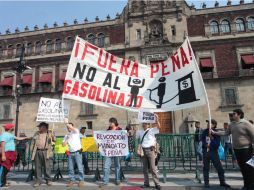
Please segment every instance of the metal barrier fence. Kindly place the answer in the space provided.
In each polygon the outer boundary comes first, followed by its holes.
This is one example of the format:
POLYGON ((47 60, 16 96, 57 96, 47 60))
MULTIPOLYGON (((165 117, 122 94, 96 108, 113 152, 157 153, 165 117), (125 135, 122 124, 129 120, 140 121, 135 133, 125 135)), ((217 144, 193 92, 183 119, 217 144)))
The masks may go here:
MULTIPOLYGON (((202 169, 195 152, 194 143, 194 134, 157 134, 157 140, 159 143, 162 151, 160 156, 160 160, 157 168, 167 174, 170 171, 180 170, 189 171, 193 171, 197 173, 199 169, 202 169)), ((56 173, 58 178, 61 172, 66 172, 68 167, 67 158, 66 154, 58 154, 54 153, 51 162, 52 173, 56 173)), ((135 151, 132 156, 130 162, 126 162, 123 157, 121 161, 122 170, 125 172, 142 171, 142 164, 139 157, 135 151)), ((103 157, 98 153, 88 153, 88 164, 91 171, 103 171, 103 157)), ((34 166, 31 160, 31 144, 29 141, 28 146, 29 144, 26 154, 26 161, 27 165, 23 167, 20 162, 19 166, 15 166, 14 169, 17 172, 22 171, 31 172, 30 175, 34 175, 32 173, 34 166)), ((235 167, 235 163, 232 160, 232 155, 227 154, 226 157, 225 162, 223 162, 224 169, 232 169, 235 167)), ((137 148, 138 141, 135 141, 135 147, 137 148)))

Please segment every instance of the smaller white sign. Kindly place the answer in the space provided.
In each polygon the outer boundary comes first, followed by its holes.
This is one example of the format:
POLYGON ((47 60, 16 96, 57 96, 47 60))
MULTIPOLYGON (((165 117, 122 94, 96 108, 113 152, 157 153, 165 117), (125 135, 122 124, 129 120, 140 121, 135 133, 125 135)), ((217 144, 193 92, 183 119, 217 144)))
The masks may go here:
POLYGON ((45 98, 41 97, 39 104, 39 106, 37 116, 37 121, 52 122, 64 122, 64 118, 68 118, 69 114, 70 106, 70 102, 68 101, 64 101, 64 107, 61 105, 63 104, 62 100, 56 99, 45 98))
POLYGON ((102 156, 111 157, 125 156, 129 154, 128 141, 127 131, 125 130, 120 130, 116 131, 111 130, 107 131, 94 131, 94 137, 97 147, 99 151, 102 156))
POLYGON ((254 155, 250 160, 246 162, 248 164, 253 167, 254 167, 254 155))
POLYGON ((155 123, 156 119, 156 117, 154 113, 145 111, 140 111, 138 115, 138 119, 140 123, 155 123))

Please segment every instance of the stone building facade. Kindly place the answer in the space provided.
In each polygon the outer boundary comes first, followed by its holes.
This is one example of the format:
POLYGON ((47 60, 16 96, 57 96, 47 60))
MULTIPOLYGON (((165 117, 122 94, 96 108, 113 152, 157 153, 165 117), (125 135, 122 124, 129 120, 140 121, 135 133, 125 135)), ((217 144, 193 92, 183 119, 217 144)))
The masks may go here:
MULTIPOLYGON (((180 46, 187 34, 193 47, 207 91, 212 117, 218 120, 219 125, 228 121, 228 113, 235 108, 242 108, 246 113, 248 119, 254 119, 253 101, 254 63, 254 3, 241 3, 237 5, 230 5, 230 0, 227 6, 216 6, 212 8, 197 9, 183 1, 137 1, 129 0, 123 11, 113 19, 108 17, 101 22, 98 17, 94 22, 77 23, 76 19, 73 24, 69 25, 65 22, 63 26, 58 26, 56 22, 51 29, 46 24, 42 30, 35 26, 32 31, 27 28, 23 31, 16 30, 14 34, 7 30, 5 34, 0 34, 0 89, 0 125, 15 120, 16 98, 16 86, 20 84, 20 97, 21 103, 19 117, 19 130, 28 133, 33 133, 36 128, 36 117, 40 97, 61 98, 64 78, 75 36, 79 36, 119 57, 135 60, 142 64, 151 64, 165 60, 180 46), (32 70, 25 70, 20 78, 13 68, 17 65, 23 43, 26 48, 25 63, 30 66, 32 70)), ((71 101, 70 119, 79 127, 84 126, 95 130, 107 128, 109 117, 116 117, 123 128, 128 123, 134 123, 137 114, 129 111, 112 108, 99 107, 75 101, 71 101)), ((160 113, 160 120, 162 124, 162 133, 178 133, 193 132, 193 120, 200 120, 203 126, 208 115, 207 106, 171 112, 160 113)), ((62 124, 54 123, 54 129, 60 136, 66 132, 62 124)))

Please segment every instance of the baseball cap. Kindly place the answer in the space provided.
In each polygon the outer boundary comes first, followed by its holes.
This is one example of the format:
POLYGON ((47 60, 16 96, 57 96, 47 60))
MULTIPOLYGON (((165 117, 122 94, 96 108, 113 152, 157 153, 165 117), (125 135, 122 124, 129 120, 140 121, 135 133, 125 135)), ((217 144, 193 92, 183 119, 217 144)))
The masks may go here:
POLYGON ((37 127, 40 127, 45 126, 47 129, 49 126, 49 124, 45 122, 41 122, 37 127))
MULTIPOLYGON (((215 119, 211 119, 211 123, 215 125, 217 125, 217 121, 215 119)), ((210 120, 206 120, 207 124, 209 121, 210 120)))
POLYGON ((8 131, 14 128, 15 124, 9 123, 10 124, 6 124, 3 126, 6 131, 8 131))

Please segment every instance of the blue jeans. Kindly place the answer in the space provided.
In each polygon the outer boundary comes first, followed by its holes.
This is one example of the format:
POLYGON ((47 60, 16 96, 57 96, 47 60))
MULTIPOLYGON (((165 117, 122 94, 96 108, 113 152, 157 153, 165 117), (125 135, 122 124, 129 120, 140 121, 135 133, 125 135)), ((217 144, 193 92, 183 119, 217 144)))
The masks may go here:
POLYGON ((232 161, 235 161, 236 159, 236 157, 231 143, 225 143, 224 148, 225 156, 226 160, 229 153, 232 154, 232 161))
POLYGON ((202 159, 203 155, 202 150, 202 143, 200 140, 199 142, 195 142, 195 148, 196 156, 198 156, 199 160, 200 161, 204 160, 202 159))
POLYGON ((109 181, 110 169, 112 163, 112 159, 114 160, 115 168, 115 180, 116 182, 120 182, 120 157, 104 157, 104 172, 103 181, 106 185, 109 181))
POLYGON ((71 181, 75 181, 75 173, 74 168, 75 162, 78 168, 79 180, 79 181, 83 181, 84 179, 84 174, 82 162, 82 153, 78 151, 76 152, 70 153, 70 155, 68 157, 68 163, 69 173, 69 177, 71 181))

